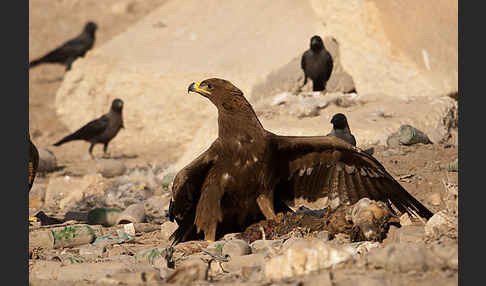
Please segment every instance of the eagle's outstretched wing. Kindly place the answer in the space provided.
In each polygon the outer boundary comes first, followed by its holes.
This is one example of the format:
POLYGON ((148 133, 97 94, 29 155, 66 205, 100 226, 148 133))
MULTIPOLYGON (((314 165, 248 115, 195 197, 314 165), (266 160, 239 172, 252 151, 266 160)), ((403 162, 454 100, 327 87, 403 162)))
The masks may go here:
POLYGON ((329 207, 333 209, 342 204, 353 204, 363 197, 385 202, 394 209, 413 216, 419 215, 424 218, 428 219, 434 214, 405 190, 385 169, 375 158, 360 149, 334 137, 299 137, 279 136, 275 135, 271 140, 276 152, 277 169, 274 175, 278 179, 275 196, 288 204, 303 204, 312 208, 320 208, 329 207))

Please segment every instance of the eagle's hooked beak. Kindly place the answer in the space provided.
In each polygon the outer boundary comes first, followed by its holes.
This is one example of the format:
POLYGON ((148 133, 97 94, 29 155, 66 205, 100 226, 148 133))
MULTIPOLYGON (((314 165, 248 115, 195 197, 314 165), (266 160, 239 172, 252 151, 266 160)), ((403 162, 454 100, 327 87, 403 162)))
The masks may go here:
POLYGON ((194 92, 198 93, 202 95, 207 95, 211 94, 210 92, 199 87, 200 86, 200 82, 193 82, 195 83, 191 83, 188 88, 188 93, 190 92, 194 92))

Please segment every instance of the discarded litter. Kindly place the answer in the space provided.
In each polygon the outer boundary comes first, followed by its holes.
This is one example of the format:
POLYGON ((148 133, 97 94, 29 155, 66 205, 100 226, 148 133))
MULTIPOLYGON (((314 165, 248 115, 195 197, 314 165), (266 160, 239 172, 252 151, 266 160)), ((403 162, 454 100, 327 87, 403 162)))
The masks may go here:
POLYGON ((428 144, 432 144, 432 143, 426 134, 422 131, 410 125, 401 125, 398 131, 389 135, 387 139, 387 145, 391 147, 396 147, 399 145, 411 145, 419 143, 428 144))
POLYGON ((53 248, 59 248, 72 247, 76 246, 90 243, 95 240, 96 236, 94 229, 87 225, 80 225, 76 226, 67 226, 60 228, 50 230, 54 239, 53 248))
POLYGON ((121 210, 117 208, 95 208, 88 213, 88 224, 94 225, 113 226, 117 224, 117 221, 121 212, 121 210))
POLYGON ((51 260, 56 261, 58 261, 64 264, 65 264, 84 263, 85 261, 84 257, 67 253, 63 253, 63 254, 56 255, 51 257, 51 260))
POLYGON ((447 171, 450 172, 458 172, 458 159, 457 159, 453 161, 448 163, 447 166, 447 171))
POLYGON ((93 244, 104 244, 102 245, 118 244, 129 241, 135 240, 135 237, 126 233, 124 229, 120 229, 116 231, 118 236, 115 236, 111 234, 104 235, 96 238, 93 244))

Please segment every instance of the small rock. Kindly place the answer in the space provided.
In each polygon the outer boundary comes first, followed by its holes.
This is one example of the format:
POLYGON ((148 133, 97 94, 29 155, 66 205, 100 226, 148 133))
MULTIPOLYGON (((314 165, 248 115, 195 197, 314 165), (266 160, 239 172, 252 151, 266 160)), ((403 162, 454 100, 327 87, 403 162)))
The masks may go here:
POLYGON ((317 238, 322 240, 324 241, 328 241, 330 236, 329 232, 327 231, 319 231, 317 234, 317 238))
POLYGON ((430 203, 431 204, 435 206, 439 206, 440 205, 442 201, 440 193, 436 193, 438 192, 431 194, 428 199, 430 203))
POLYGON ((441 210, 441 211, 433 215, 427 222, 425 226, 425 235, 427 239, 438 239, 444 236, 452 238, 457 238, 458 232, 458 223, 457 218, 452 216, 445 210, 441 210))
POLYGON ((349 251, 349 250, 338 248, 317 239, 313 239, 311 240, 302 240, 293 242, 291 246, 283 252, 283 254, 272 258, 265 264, 265 274, 268 279, 275 279, 275 280, 306 274, 321 269, 329 268, 349 260, 353 257, 349 251))
POLYGON ((449 269, 454 270, 458 270, 458 244, 454 243, 452 244, 448 243, 450 244, 434 244, 431 248, 434 254, 435 254, 445 262, 445 264, 449 269))
POLYGON ((136 235, 135 226, 134 228, 134 223, 128 223, 123 225, 123 229, 125 233, 133 237, 136 235))
POLYGON ((126 166, 125 165, 122 161, 118 160, 110 159, 100 159, 97 163, 97 170, 103 177, 107 178, 111 178, 123 175, 124 174, 126 170, 126 166))
POLYGON ((401 216, 400 217, 400 225, 403 226, 412 225, 413 223, 409 215, 407 214, 409 213, 405 213, 401 216))
POLYGON ((413 243, 417 243, 422 242, 425 235, 424 225, 407 225, 400 228, 394 226, 390 226, 390 228, 386 238, 383 242, 384 245, 392 243, 404 243, 408 242, 413 243))
POLYGON ((249 282, 257 282, 261 281, 264 277, 263 266, 262 265, 258 266, 242 266, 241 269, 240 274, 243 279, 249 282))
POLYGON ((301 238, 296 238, 292 237, 288 239, 286 239, 281 248, 281 251, 284 252, 286 251, 294 245, 300 243, 304 243, 308 240, 301 238))
POLYGON ((233 256, 230 260, 229 262, 223 262, 222 265, 223 270, 232 273, 238 272, 241 273, 246 267, 246 269, 254 267, 257 267, 262 268, 265 262, 264 255, 262 254, 248 254, 250 255, 240 256, 233 256))
POLYGON ((48 249, 53 249, 54 247, 54 240, 53 233, 49 231, 43 230, 36 230, 38 231, 33 231, 29 232, 29 249, 39 248, 48 249))
POLYGON ((235 239, 227 242, 223 245, 222 251, 222 255, 224 256, 228 255, 231 257, 246 255, 251 253, 251 249, 247 242, 243 240, 239 239, 235 239))
POLYGON ((160 225, 151 223, 134 223, 134 228, 136 233, 147 233, 160 230, 160 225))
POLYGON ((170 284, 174 284, 174 283, 183 285, 188 284, 192 282, 202 280, 206 280, 208 271, 208 264, 204 262, 199 258, 195 257, 196 258, 189 258, 176 267, 175 271, 166 279, 166 282, 170 284))
POLYGON ((285 92, 278 94, 272 98, 272 100, 270 104, 273 106, 284 104, 292 100, 293 99, 295 99, 295 95, 289 92, 285 92))
MULTIPOLYGON (((298 104, 291 105, 290 113, 297 116, 299 118, 310 117, 314 117, 319 115, 321 109, 326 108, 329 104, 327 99, 323 97, 314 97, 316 96, 309 97, 305 97, 299 96, 298 104)), ((319 92, 315 94, 320 94, 319 92)))
MULTIPOLYGON (((389 135, 386 140, 386 145, 389 147, 395 148, 399 146, 400 146, 399 136, 398 132, 396 132, 389 135)), ((384 154, 385 156, 396 155, 392 153, 394 152, 390 150, 389 154, 387 154, 385 155, 385 152, 383 152, 383 156, 384 154)), ((390 149, 392 150, 394 149, 390 149)))
POLYGON ((103 258, 104 253, 106 252, 106 248, 101 246, 91 244, 87 244, 85 245, 81 245, 79 249, 79 255, 83 256, 86 260, 94 260, 103 258))
POLYGON ((160 272, 159 274, 161 278, 165 280, 166 279, 173 274, 175 270, 167 267, 162 267, 160 268, 160 272))
POLYGON ((241 233, 228 233, 223 236, 222 240, 229 241, 227 240, 241 239, 241 233))
POLYGON ((169 240, 169 238, 178 227, 177 223, 169 221, 167 221, 163 223, 160 228, 160 232, 158 236, 160 238, 164 240, 169 240))
POLYGON ((40 172, 49 172, 54 171, 57 167, 57 161, 55 156, 53 152, 47 149, 43 148, 39 148, 38 150, 39 156, 39 162, 37 171, 40 172))
POLYGON ((251 248, 251 253, 256 254, 260 253, 265 255, 270 252, 271 253, 276 253, 279 248, 283 245, 283 240, 257 240, 253 242, 252 242, 250 246, 251 248))
POLYGON ((137 2, 127 1, 118 2, 115 4, 111 6, 111 12, 114 14, 126 14, 130 13, 134 11, 134 6, 136 3, 137 2))
POLYGON ((120 213, 117 219, 117 224, 137 223, 144 222, 145 218, 145 209, 144 204, 141 203, 137 204, 133 204, 129 206, 123 211, 120 213))
POLYGON ((209 256, 215 257, 219 257, 223 258, 222 250, 225 243, 224 241, 216 241, 211 243, 210 243, 207 248, 203 249, 204 254, 211 255, 209 256))
POLYGON ((350 244, 352 245, 343 246, 343 248, 349 251, 353 256, 356 255, 360 255, 362 256, 369 252, 372 249, 376 248, 381 247, 381 244, 378 242, 363 241, 365 242, 361 242, 350 244))
POLYGON ((46 192, 46 188, 40 185, 34 184, 29 192, 29 208, 34 208, 38 209, 42 207, 44 203, 45 199, 46 192))
POLYGON ((366 257, 367 262, 369 266, 377 268, 383 268, 386 270, 396 272, 420 272, 420 273, 434 269, 439 270, 444 266, 444 261, 436 255, 422 243, 394 243, 387 245, 383 248, 377 248, 370 251, 366 257))
POLYGON ((167 262, 165 258, 165 250, 162 250, 156 247, 150 247, 152 248, 147 248, 139 250, 135 255, 135 261, 139 263, 147 263, 152 265, 157 268, 162 267, 166 267, 167 263, 167 262))

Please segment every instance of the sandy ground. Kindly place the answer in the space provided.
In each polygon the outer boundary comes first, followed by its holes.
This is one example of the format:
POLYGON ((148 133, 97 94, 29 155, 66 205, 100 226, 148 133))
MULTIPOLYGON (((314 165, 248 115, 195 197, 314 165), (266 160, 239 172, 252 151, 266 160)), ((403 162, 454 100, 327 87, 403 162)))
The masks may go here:
MULTIPOLYGON (((167 0, 127 1, 116 1, 112 0, 104 1, 43 1, 35 0, 29 2, 29 60, 39 57, 80 33, 85 23, 91 20, 98 24, 94 49, 124 31, 131 25, 149 13, 158 6, 164 4, 167 0)), ((62 81, 65 70, 64 65, 46 64, 37 67, 29 71, 29 126, 32 140, 38 147, 53 150, 52 144, 69 133, 69 129, 56 117, 55 101, 56 93, 62 81)), ((61 148, 55 150, 59 165, 72 165, 72 161, 80 163, 77 168, 89 168, 90 164, 86 157, 88 146, 83 142, 73 142, 80 147, 75 149, 81 152, 73 152, 77 155, 69 157, 73 149, 65 149, 61 148)), ((94 152, 101 156, 102 152, 98 145, 94 152)), ((144 161, 144 157, 139 160, 144 161)))

